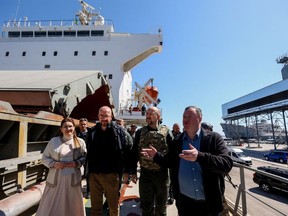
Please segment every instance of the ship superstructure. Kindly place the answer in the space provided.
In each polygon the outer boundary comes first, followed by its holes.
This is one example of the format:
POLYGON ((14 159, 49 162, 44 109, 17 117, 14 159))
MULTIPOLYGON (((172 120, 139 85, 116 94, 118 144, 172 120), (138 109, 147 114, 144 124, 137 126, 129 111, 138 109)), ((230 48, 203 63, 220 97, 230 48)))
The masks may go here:
MULTIPOLYGON (((30 21, 27 17, 22 21, 5 21, 2 29, 2 33, 0 41, 0 73, 5 72, 11 73, 11 78, 15 81, 14 86, 19 86, 20 90, 26 87, 20 81, 27 77, 26 72, 36 71, 39 73, 58 73, 61 77, 61 71, 68 71, 80 73, 83 71, 93 71, 106 80, 107 87, 105 89, 107 101, 112 101, 111 107, 113 108, 114 116, 123 118, 123 110, 127 111, 131 105, 132 85, 132 80, 131 69, 151 55, 162 51, 162 35, 160 30, 154 34, 136 34, 115 32, 112 21, 106 20, 94 8, 83 1, 80 1, 81 7, 75 19, 62 21, 42 21, 38 20, 30 21), (22 75, 18 77, 20 71, 22 75)), ((73 103, 79 105, 78 111, 89 113, 87 118, 93 120, 97 120, 97 110, 92 111, 94 114, 88 112, 81 101, 97 89, 88 82, 86 82, 88 90, 79 91, 79 95, 72 95, 60 97, 62 101, 51 101, 51 110, 54 110, 54 103, 63 107, 69 107, 69 104, 63 104, 63 102, 73 101, 73 103)), ((77 119, 81 114, 77 113, 71 109, 64 111, 77 119)), ((98 94, 89 103, 98 103, 98 94)), ((38 86, 33 85, 36 88, 41 88, 41 81, 38 86)), ((5 91, 9 91, 9 86, 5 87, 5 91)), ((12 92, 18 89, 10 89, 12 92)), ((100 105, 93 107, 98 109, 100 105)))

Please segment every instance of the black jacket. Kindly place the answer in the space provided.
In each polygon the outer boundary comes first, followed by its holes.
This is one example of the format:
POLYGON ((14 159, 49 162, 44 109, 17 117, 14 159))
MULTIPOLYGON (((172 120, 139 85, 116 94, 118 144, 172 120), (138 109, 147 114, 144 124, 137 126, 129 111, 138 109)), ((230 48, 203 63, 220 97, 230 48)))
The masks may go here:
MULTIPOLYGON (((126 156, 128 155, 131 148, 132 147, 128 145, 125 137, 125 133, 123 128, 113 122, 110 122, 112 123, 108 126, 113 129, 113 141, 115 147, 115 151, 116 151, 115 157, 117 157, 116 161, 118 162, 115 166, 117 165, 117 170, 120 174, 124 171, 125 172, 129 172, 129 170, 127 171, 125 170, 130 169, 131 165, 130 166, 129 158, 126 156)), ((93 146, 93 149, 91 145, 97 145, 97 139, 95 144, 93 140, 96 132, 96 131, 101 130, 101 126, 100 123, 98 123, 90 129, 88 134, 87 145, 87 152, 86 169, 86 174, 90 172, 89 167, 97 166, 101 166, 101 164, 91 164, 91 161, 93 161, 93 150, 97 149, 97 147, 93 146)), ((105 154, 105 152, 102 153, 105 154)))
POLYGON ((79 131, 77 134, 78 137, 83 139, 84 140, 86 144, 86 149, 87 147, 88 149, 87 144, 89 133, 91 129, 91 128, 88 127, 87 130, 87 134, 86 135, 82 135, 84 134, 79 131))
MULTIPOLYGON (((217 213, 223 210, 222 202, 222 198, 225 190, 224 175, 230 172, 233 166, 233 160, 229 157, 227 148, 221 135, 215 132, 207 132, 202 129, 200 133, 200 149, 198 155, 197 161, 200 165, 202 169, 203 175, 203 181, 206 200, 207 206, 209 209, 210 213, 217 213)), ((171 181, 174 195, 176 198, 180 195, 179 186, 182 183, 178 181, 178 176, 180 161, 179 155, 182 151, 182 147, 183 133, 174 139, 169 147, 168 155, 164 156, 160 154, 156 154, 153 161, 162 166, 166 166, 171 168, 171 181)))

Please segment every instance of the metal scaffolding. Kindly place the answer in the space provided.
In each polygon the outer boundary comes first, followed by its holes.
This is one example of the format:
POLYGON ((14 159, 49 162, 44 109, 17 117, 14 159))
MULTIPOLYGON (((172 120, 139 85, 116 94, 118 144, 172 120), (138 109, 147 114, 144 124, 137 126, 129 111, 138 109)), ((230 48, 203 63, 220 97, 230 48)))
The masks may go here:
POLYGON ((233 137, 236 139, 247 139, 245 140, 250 146, 251 138, 257 141, 260 148, 260 142, 272 142, 274 145, 274 149, 278 149, 279 145, 287 145, 288 141, 287 131, 288 109, 288 105, 276 107, 274 106, 263 108, 256 108, 249 110, 244 110, 236 114, 231 115, 225 117, 225 124, 229 125, 229 124, 237 126, 238 130, 234 131, 235 136, 233 137), (244 136, 240 136, 240 128, 245 128, 246 132, 244 136))

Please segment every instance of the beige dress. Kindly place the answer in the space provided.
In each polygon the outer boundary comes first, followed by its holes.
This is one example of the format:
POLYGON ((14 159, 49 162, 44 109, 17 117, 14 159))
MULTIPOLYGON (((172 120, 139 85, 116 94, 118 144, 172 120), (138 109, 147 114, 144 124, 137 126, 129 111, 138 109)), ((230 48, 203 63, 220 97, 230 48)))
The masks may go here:
MULTIPOLYGON (((72 174, 75 174, 74 168, 65 168, 60 170, 56 180, 57 184, 53 187, 46 186, 38 209, 36 215, 39 216, 85 216, 85 210, 83 201, 83 197, 81 187, 81 185, 72 187, 71 184, 72 179, 72 174)), ((69 161, 67 162, 73 161, 73 148, 72 150, 73 143, 73 139, 66 141, 64 144, 60 137, 59 139, 63 143, 59 145, 60 151, 59 150, 60 161, 69 161)))

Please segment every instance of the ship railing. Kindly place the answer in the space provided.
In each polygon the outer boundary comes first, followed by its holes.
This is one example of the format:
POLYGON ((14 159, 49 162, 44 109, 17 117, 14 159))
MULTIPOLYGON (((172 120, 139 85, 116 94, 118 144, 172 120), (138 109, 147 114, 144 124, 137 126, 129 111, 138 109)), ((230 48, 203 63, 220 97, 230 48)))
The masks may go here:
MULTIPOLYGON (((131 111, 130 108, 126 106, 124 107, 120 107, 117 113, 118 116, 139 116, 137 117, 143 116, 145 117, 146 116, 146 112, 147 108, 144 110, 142 110, 137 107, 132 107, 131 111)), ((158 107, 160 109, 160 113, 162 113, 162 109, 158 107)))
POLYGON ((248 172, 248 170, 260 173, 261 174, 269 177, 273 177, 275 179, 280 180, 286 184, 288 184, 288 179, 283 177, 282 177, 269 173, 253 168, 252 167, 240 164, 234 162, 232 167, 239 168, 239 175, 240 177, 238 182, 238 178, 237 176, 237 180, 232 178, 229 176, 226 181, 227 181, 226 186, 230 182, 234 188, 235 189, 237 190, 237 193, 235 201, 228 198, 226 194, 225 196, 226 196, 227 203, 229 207, 229 212, 231 212, 233 216, 234 215, 241 216, 245 216, 249 215, 249 212, 247 199, 247 195, 258 201, 262 205, 264 205, 269 208, 273 211, 280 215, 286 215, 286 212, 282 212, 282 211, 258 198, 254 195, 250 191, 246 189, 245 176, 245 172, 248 172))
MULTIPOLYGON (((69 26, 67 27, 76 26, 82 26, 82 25, 78 19, 73 19, 75 20, 34 20, 20 21, 22 20, 16 21, 11 21, 11 20, 3 22, 3 27, 25 27, 40 26, 38 27, 45 26, 49 26, 53 27, 62 26, 69 26)), ((108 19, 105 19, 104 23, 101 22, 101 25, 108 26, 114 26, 113 23, 113 21, 108 19)), ((83 26, 92 26, 99 25, 97 21, 95 20, 91 20, 85 25, 83 26)))
MULTIPOLYGON (((127 127, 128 126, 132 124, 140 125, 142 126, 146 124, 146 111, 149 108, 145 108, 147 109, 145 110, 142 110, 137 107, 132 107, 132 111, 128 106, 128 109, 126 105, 125 107, 120 107, 119 110, 116 110, 116 118, 121 119, 123 119, 126 123, 127 127)), ((160 113, 162 113, 162 109, 158 107, 160 109, 160 113)))
POLYGON ((142 110, 137 107, 132 107, 131 111, 130 109, 125 106, 126 107, 120 107, 120 110, 118 114, 122 116, 127 116, 125 115, 130 116, 128 115, 135 116, 144 116, 146 115, 146 111, 140 111, 142 110))

